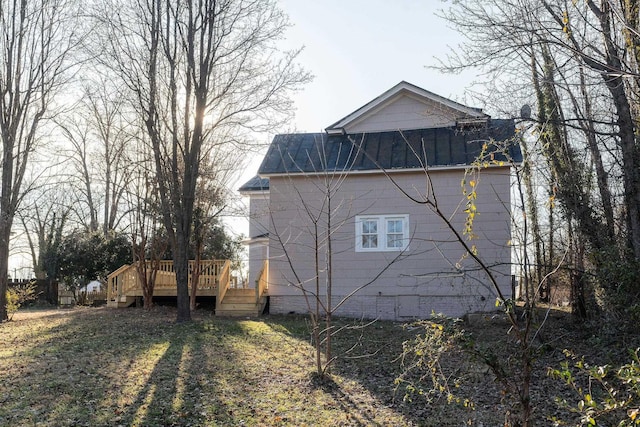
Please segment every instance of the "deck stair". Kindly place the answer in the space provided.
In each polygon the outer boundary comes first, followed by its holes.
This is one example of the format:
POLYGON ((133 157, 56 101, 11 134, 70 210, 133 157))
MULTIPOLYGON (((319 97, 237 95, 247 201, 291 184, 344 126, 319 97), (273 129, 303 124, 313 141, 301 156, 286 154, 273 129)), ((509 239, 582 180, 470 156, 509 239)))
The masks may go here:
POLYGON ((216 303, 216 316, 241 317, 249 316, 250 317, 256 317, 262 314, 266 305, 267 297, 264 295, 257 299, 255 289, 230 288, 226 292, 223 299, 216 303))

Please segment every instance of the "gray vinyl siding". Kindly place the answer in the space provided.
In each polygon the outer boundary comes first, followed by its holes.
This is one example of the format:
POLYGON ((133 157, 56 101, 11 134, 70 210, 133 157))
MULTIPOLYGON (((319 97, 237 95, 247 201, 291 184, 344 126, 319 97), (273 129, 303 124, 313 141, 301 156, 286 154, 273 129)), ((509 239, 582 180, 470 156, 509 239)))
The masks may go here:
MULTIPOLYGON (((355 317, 398 319, 429 316, 432 311, 458 316, 467 312, 492 310, 495 302, 495 295, 486 278, 469 259, 453 235, 427 206, 410 201, 383 174, 349 174, 339 186, 337 176, 332 183, 335 193, 332 198, 333 294, 333 306, 344 296, 371 281, 377 274, 381 276, 342 305, 337 314, 355 317), (399 252, 355 252, 355 215, 371 215, 408 214, 411 240, 404 257, 381 272, 399 252)), ((272 176, 270 182, 270 209, 274 221, 270 231, 270 281, 271 311, 276 313, 307 312, 299 281, 304 283, 305 289, 315 289, 314 245, 314 226, 304 208, 303 200, 315 216, 322 203, 327 175, 311 177, 291 176, 272 176), (294 265, 296 275, 289 266, 289 261, 294 265), (285 255, 281 241, 287 250, 285 255)), ((480 255, 492 268, 505 295, 510 296, 510 219, 508 209, 510 205, 510 168, 492 168, 483 170, 478 188, 477 210, 474 231, 478 237, 473 241, 480 255)), ((461 191, 462 170, 433 170, 430 175, 440 208, 454 223, 457 230, 462 231, 466 215, 464 211, 465 199, 461 191)), ((403 172, 392 174, 398 185, 414 198, 427 190, 425 174, 403 172)), ((324 246, 321 250, 321 292, 324 296, 324 246)), ((320 241, 325 235, 326 214, 319 221, 320 241)))
POLYGON ((404 95, 394 100, 394 102, 384 106, 380 109, 358 121, 347 126, 345 130, 349 133, 373 132, 388 131, 395 131, 399 129, 419 129, 426 128, 443 127, 455 125, 457 119, 461 113, 434 101, 419 100, 409 95, 404 95))
POLYGON ((249 269, 248 273, 249 287, 254 287, 256 282, 263 267, 264 260, 268 258, 268 242, 253 242, 249 244, 248 257, 249 255, 248 261, 249 269))
POLYGON ((250 239, 254 239, 259 236, 265 236, 261 241, 250 241, 248 249, 249 254, 249 270, 248 274, 249 286, 253 287, 263 266, 264 260, 268 258, 268 243, 266 235, 268 235, 270 218, 269 213, 269 192, 254 192, 249 195, 249 235, 250 239))
POLYGON ((252 238, 266 234, 269 230, 269 223, 270 219, 269 214, 269 192, 256 192, 249 195, 249 237, 252 238))

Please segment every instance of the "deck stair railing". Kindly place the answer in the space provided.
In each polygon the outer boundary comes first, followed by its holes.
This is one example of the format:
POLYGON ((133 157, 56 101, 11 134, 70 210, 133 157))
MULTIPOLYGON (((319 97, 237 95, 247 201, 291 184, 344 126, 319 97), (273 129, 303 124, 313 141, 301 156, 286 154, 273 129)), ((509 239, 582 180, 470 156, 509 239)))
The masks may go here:
POLYGON ((265 259, 263 263, 262 269, 260 272, 256 281, 256 301, 260 301, 263 296, 268 288, 268 279, 269 265, 269 261, 265 259))
POLYGON ((219 283, 217 297, 217 303, 220 304, 223 300, 231 283, 230 276, 230 269, 231 263, 227 260, 223 266, 220 272, 219 277, 219 283))

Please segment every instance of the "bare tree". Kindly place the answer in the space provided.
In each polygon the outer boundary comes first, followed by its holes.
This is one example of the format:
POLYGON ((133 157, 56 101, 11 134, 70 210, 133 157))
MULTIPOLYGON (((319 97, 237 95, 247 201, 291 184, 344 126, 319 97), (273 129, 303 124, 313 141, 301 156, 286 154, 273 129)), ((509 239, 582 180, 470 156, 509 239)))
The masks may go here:
POLYGON ((59 249, 61 245, 71 208, 69 203, 64 203, 64 186, 57 185, 53 188, 50 186, 44 187, 39 197, 31 197, 30 203, 26 204, 25 208, 20 210, 18 214, 27 239, 34 272, 37 280, 44 282, 46 286, 44 296, 49 303, 57 305, 57 288, 56 283, 58 274, 60 257, 59 249))
POLYGON ((98 161, 96 166, 101 192, 102 208, 103 214, 102 227, 105 234, 117 228, 123 214, 120 209, 123 195, 131 178, 133 163, 127 148, 131 143, 135 135, 129 122, 130 119, 135 119, 134 115, 126 109, 127 105, 122 96, 122 91, 104 79, 100 79, 99 84, 92 85, 92 88, 85 88, 84 104, 89 113, 88 120, 92 125, 94 138, 98 141, 99 150, 98 161))
POLYGON ((93 166, 91 161, 92 155, 91 133, 89 123, 84 119, 73 114, 66 124, 59 123, 63 136, 69 144, 67 163, 70 167, 65 177, 71 182, 78 182, 74 187, 76 200, 73 209, 76 218, 86 229, 93 232, 98 230, 99 226, 98 202, 94 193, 94 176, 92 172, 93 166))
POLYGON ((197 185, 205 152, 220 144, 242 147, 246 142, 245 130, 269 130, 285 116, 291 106, 286 94, 310 78, 293 64, 297 52, 280 54, 274 46, 274 41, 282 36, 289 23, 274 1, 214 0, 178 2, 163 0, 151 0, 136 2, 112 2, 101 13, 102 24, 107 25, 108 45, 106 59, 131 92, 134 107, 139 113, 152 146, 163 219, 171 244, 177 278, 178 321, 190 320, 188 289, 188 255, 197 185))
POLYGON ((7 319, 5 293, 6 289, 10 236, 14 217, 25 191, 23 181, 30 156, 38 145, 40 128, 53 104, 54 98, 65 81, 64 77, 70 63, 70 53, 74 43, 74 33, 77 29, 71 3, 64 0, 45 0, 38 2, 20 0, 0 3, 0 133, 2 140, 2 162, 0 200, 0 322, 7 319))
POLYGON ((95 231, 101 229, 105 235, 116 228, 122 217, 121 207, 123 195, 130 180, 133 164, 127 148, 135 137, 128 120, 135 117, 125 110, 126 104, 121 93, 103 79, 96 82, 85 84, 81 100, 68 111, 64 118, 56 120, 64 139, 67 143, 62 151, 67 157, 63 161, 71 167, 67 178, 76 183, 77 202, 74 208, 78 220, 89 230, 95 231))
POLYGON ((406 258, 405 248, 410 244, 408 240, 401 241, 404 248, 395 252, 368 275, 369 279, 349 286, 346 292, 344 287, 334 287, 334 263, 345 250, 353 250, 353 239, 344 239, 345 229, 353 228, 356 216, 364 212, 354 209, 355 195, 343 186, 359 156, 360 149, 346 141, 329 145, 326 134, 316 136, 312 149, 296 159, 304 161, 304 165, 296 163, 289 152, 280 154, 286 158, 285 164, 291 163, 291 169, 278 185, 279 193, 284 194, 283 199, 275 190, 270 193, 270 239, 274 241, 274 253, 270 254, 272 265, 280 264, 279 270, 287 284, 299 290, 303 297, 312 327, 311 333, 315 351, 316 374, 321 378, 325 378, 338 356, 333 353, 332 339, 340 331, 333 325, 333 317, 342 308, 351 302, 364 289, 374 284, 396 263, 406 258), (282 215, 281 210, 287 210, 293 215, 282 215))
MULTIPOLYGON (((534 363, 536 356, 535 342, 539 337, 544 326, 544 320, 538 323, 535 306, 541 286, 525 283, 520 298, 524 301, 523 314, 518 313, 515 295, 510 295, 500 282, 500 266, 494 265, 487 255, 475 245, 480 245, 478 237, 482 227, 475 219, 479 213, 478 202, 490 195, 491 188, 482 188, 481 181, 491 175, 493 169, 515 168, 518 199, 517 204, 524 206, 526 189, 522 188, 522 170, 510 155, 510 145, 516 141, 510 140, 497 142, 489 139, 483 144, 482 151, 471 165, 466 168, 462 181, 462 200, 459 206, 464 206, 464 211, 449 211, 440 200, 444 193, 433 185, 432 172, 424 153, 413 151, 427 180, 426 188, 406 190, 384 167, 377 165, 401 194, 412 202, 423 207, 447 228, 451 234, 453 242, 464 250, 461 260, 449 260, 462 266, 464 260, 469 260, 481 273, 476 286, 488 285, 496 299, 496 307, 500 307, 511 327, 514 342, 507 355, 490 348, 481 348, 470 342, 465 342, 463 348, 488 366, 503 389, 504 396, 515 401, 510 408, 514 411, 506 413, 505 426, 533 426, 533 405, 531 399, 531 389, 534 379, 534 363), (465 217, 464 224, 460 225, 460 215, 465 217)), ((442 351, 419 351, 429 338, 429 329, 435 323, 427 322, 427 332, 416 339, 413 345, 405 346, 405 356, 412 353, 417 361, 409 369, 426 367, 433 370, 426 375, 433 379, 436 393, 454 396, 447 386, 443 386, 439 379, 448 377, 437 360, 442 356, 442 351)), ((525 214, 518 224, 524 228, 522 245, 525 252, 520 268, 527 274, 531 267, 527 253, 529 243, 528 220, 525 214)), ((510 214, 511 205, 509 196, 506 200, 501 200, 505 210, 510 214)), ((444 333, 455 336, 456 329, 444 333)), ((399 378, 404 382, 406 373, 399 378)), ((512 221, 511 215, 507 215, 507 220, 512 221)), ((482 239, 490 240, 485 234, 482 239)), ((471 270, 472 266, 462 267, 471 270)))
POLYGON ((153 306, 153 296, 157 274, 160 269, 160 263, 162 256, 166 251, 168 245, 159 228, 152 228, 150 222, 150 218, 142 212, 141 206, 138 206, 137 218, 140 222, 136 224, 135 229, 132 233, 132 249, 133 259, 137 274, 143 293, 143 309, 150 310, 153 306))
MULTIPOLYGON (((506 112, 518 108, 508 100, 537 104, 536 114, 527 119, 534 123, 531 148, 544 156, 550 190, 549 199, 557 201, 566 233, 574 226, 577 239, 586 243, 585 258, 577 262, 597 276, 605 270, 608 274, 599 276, 599 284, 605 298, 600 299, 603 309, 624 309, 629 297, 638 295, 638 279, 622 272, 637 271, 640 248, 640 176, 637 123, 640 110, 640 69, 638 46, 640 30, 636 2, 614 2, 607 0, 576 2, 501 0, 489 7, 477 0, 461 0, 444 13, 445 18, 465 34, 468 40, 444 68, 454 70, 466 67, 479 67, 497 81, 490 95, 492 103, 506 112)), ((555 245, 549 245, 547 250, 552 251, 555 245)))
MULTIPOLYGON (((143 306, 147 311, 153 307, 153 296, 156 279, 162 257, 166 252, 168 243, 163 235, 159 218, 158 203, 158 195, 156 189, 154 173, 140 166, 134 175, 131 191, 128 195, 131 237, 133 261, 143 293, 143 306)), ((145 165, 143 160, 139 166, 145 165)))

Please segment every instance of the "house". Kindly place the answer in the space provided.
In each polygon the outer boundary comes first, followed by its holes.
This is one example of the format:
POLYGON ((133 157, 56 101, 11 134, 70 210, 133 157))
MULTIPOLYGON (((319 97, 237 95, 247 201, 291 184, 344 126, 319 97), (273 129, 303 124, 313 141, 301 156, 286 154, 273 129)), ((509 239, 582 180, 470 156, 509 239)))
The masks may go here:
POLYGON ((102 283, 96 280, 93 280, 83 287, 79 288, 79 292, 89 293, 96 292, 100 292, 102 289, 102 283))
POLYGON ((406 82, 402 82, 319 133, 289 134, 275 136, 255 177, 241 187, 240 192, 249 198, 250 214, 249 267, 251 284, 262 273, 267 276, 270 313, 305 313, 314 308, 315 294, 339 316, 401 320, 429 317, 433 312, 456 316, 471 312, 494 310, 497 294, 488 277, 459 242, 456 233, 463 238, 489 269, 504 298, 511 297, 511 205, 512 163, 522 161, 513 120, 495 120, 478 109, 464 106, 406 82), (481 153, 487 153, 476 176, 467 171, 481 153), (330 303, 327 296, 330 281, 330 303))

